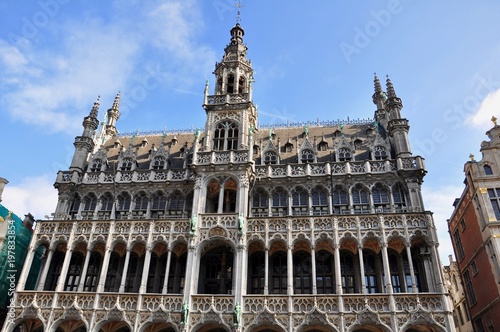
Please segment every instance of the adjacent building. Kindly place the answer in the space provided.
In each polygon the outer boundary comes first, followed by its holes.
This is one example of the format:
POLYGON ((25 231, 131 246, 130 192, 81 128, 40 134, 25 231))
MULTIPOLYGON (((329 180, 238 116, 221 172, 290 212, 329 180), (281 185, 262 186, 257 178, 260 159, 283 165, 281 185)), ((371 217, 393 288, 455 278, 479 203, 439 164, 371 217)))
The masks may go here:
MULTIPOLYGON (((29 247, 33 230, 34 219, 31 214, 27 214, 23 220, 22 220, 14 213, 1 204, 0 205, 0 280, 3 280, 0 284, 0 324, 3 324, 7 315, 13 294, 21 273, 29 247)), ((34 285, 41 265, 41 248, 33 253, 38 259, 33 262, 33 268, 26 280, 27 285, 34 285)), ((8 181, 0 176, 0 202, 2 201, 3 190, 8 181)))
POLYGON ((15 317, 6 323, 2 331, 94 331, 98 332, 247 331, 271 332, 298 331, 444 332, 455 329, 437 249, 438 242, 432 213, 424 209, 420 187, 426 173, 423 158, 412 155, 408 136, 409 124, 402 112, 402 102, 389 78, 384 90, 378 77, 374 78, 374 117, 366 120, 314 122, 298 125, 258 126, 258 112, 252 96, 253 69, 243 42, 244 29, 237 23, 230 31, 231 38, 214 70, 215 84, 212 95, 206 83, 201 116, 206 116, 206 127, 192 132, 172 132, 117 134, 120 99, 118 94, 103 124, 98 122, 99 100, 83 120, 83 134, 75 138, 75 153, 69 169, 58 172, 55 186, 60 196, 53 219, 37 225, 16 295, 15 317), (25 279, 40 247, 44 252, 43 267, 36 284, 31 288, 25 279))
POLYGON ((500 326, 500 199, 500 128, 497 124, 497 120, 493 117, 494 126, 486 134, 490 140, 481 142, 482 159, 477 162, 471 154, 471 160, 464 165, 465 179, 465 188, 460 198, 455 200, 454 205, 455 209, 449 221, 449 231, 451 236, 459 270, 465 290, 468 306, 475 331, 493 331, 500 326))
POLYGON ((473 331, 472 323, 465 295, 465 291, 461 280, 461 276, 457 262, 453 259, 453 255, 449 255, 449 265, 444 266, 444 273, 445 283, 448 289, 448 293, 450 294, 453 310, 453 314, 456 332, 468 332, 473 331))

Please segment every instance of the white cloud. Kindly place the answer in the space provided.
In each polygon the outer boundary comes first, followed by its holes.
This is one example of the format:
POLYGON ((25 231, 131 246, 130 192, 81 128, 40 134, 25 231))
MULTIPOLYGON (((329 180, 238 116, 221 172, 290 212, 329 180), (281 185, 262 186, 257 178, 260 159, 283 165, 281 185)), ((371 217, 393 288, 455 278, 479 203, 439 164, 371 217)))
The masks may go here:
POLYGON ((0 71, 6 72, 5 76, 0 78, 3 106, 13 118, 26 123, 45 127, 48 131, 69 133, 73 135, 81 130, 81 120, 89 111, 97 95, 113 96, 119 91, 124 92, 124 101, 135 87, 141 84, 141 79, 152 70, 147 68, 161 67, 161 77, 154 77, 163 85, 173 82, 187 90, 194 81, 193 72, 206 73, 214 61, 214 51, 196 41, 196 37, 202 29, 203 21, 199 19, 200 13, 193 1, 171 1, 143 7, 141 3, 134 4, 126 10, 135 14, 132 20, 119 14, 106 20, 102 17, 91 17, 82 13, 82 19, 60 22, 50 36, 44 36, 50 43, 32 43, 27 40, 13 46, 0 39, 0 71))
POLYGON ((481 103, 476 113, 472 115, 469 119, 474 126, 482 129, 487 130, 492 127, 491 117, 494 116, 500 119, 500 89, 499 89, 488 94, 481 103))
POLYGON ((6 185, 2 197, 2 205, 17 215, 22 219, 25 214, 30 213, 37 219, 44 219, 45 214, 49 216, 55 210, 58 198, 57 191, 53 186, 56 177, 48 176, 39 176, 37 177, 33 177, 25 178, 21 183, 17 184, 10 183, 6 185))
POLYGON ((422 192, 423 197, 426 210, 433 212, 433 217, 437 231, 438 239, 440 245, 439 248, 439 252, 443 265, 449 265, 448 255, 454 255, 453 249, 448 231, 448 225, 447 221, 451 216, 454 210, 453 203, 455 199, 460 197, 464 188, 463 186, 448 186, 437 188, 427 186, 424 186, 422 192))

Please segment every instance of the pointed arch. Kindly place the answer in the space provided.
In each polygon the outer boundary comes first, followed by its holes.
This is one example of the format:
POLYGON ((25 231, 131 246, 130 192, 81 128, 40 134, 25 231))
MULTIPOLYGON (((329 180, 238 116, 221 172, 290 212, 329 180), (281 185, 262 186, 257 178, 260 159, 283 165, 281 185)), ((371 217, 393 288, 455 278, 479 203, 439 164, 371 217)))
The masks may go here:
POLYGON ((270 215, 269 214, 269 195, 267 191, 263 188, 262 187, 258 187, 254 192, 252 195, 252 204, 251 202, 252 209, 251 207, 252 216, 257 217, 261 217, 270 215))
POLYGON ((309 197, 308 192, 305 188, 301 186, 296 186, 292 192, 292 214, 295 215, 309 215, 309 197))
POLYGON ((282 187, 278 187, 273 190, 272 195, 272 215, 275 216, 283 216, 288 215, 288 192, 282 187))
POLYGON ((333 212, 337 214, 346 214, 350 213, 349 208, 349 196, 348 192, 344 187, 340 185, 336 185, 333 190, 332 193, 332 200, 333 212))
POLYGON ((329 213, 329 208, 328 210, 329 202, 329 195, 328 190, 324 187, 320 185, 319 185, 315 187, 314 187, 311 193, 311 195, 312 211, 313 215, 325 215, 329 213))

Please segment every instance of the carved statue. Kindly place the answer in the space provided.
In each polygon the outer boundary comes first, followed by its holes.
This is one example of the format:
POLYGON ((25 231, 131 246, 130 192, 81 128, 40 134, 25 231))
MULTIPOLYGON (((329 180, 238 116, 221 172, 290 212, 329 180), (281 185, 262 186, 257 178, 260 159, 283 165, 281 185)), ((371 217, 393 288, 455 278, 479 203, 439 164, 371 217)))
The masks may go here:
POLYGON ((235 326, 239 327, 241 323, 241 320, 242 310, 240 305, 239 302, 237 302, 234 308, 233 313, 233 322, 235 326))
POLYGON ((189 310, 187 302, 184 302, 181 309, 181 324, 187 325, 188 321, 189 310))
POLYGON ((245 222, 245 218, 241 212, 238 217, 238 234, 241 235, 243 234, 244 226, 245 222))
POLYGON ((194 214, 193 214, 190 219, 190 233, 193 234, 194 234, 196 230, 197 220, 197 216, 194 214))

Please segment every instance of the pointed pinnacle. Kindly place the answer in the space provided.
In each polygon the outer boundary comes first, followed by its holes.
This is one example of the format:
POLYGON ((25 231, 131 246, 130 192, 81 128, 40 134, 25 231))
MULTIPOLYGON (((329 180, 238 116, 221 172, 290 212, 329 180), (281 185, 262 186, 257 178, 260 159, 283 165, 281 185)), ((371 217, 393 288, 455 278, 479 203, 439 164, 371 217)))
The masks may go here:
POLYGON ((382 93, 382 89, 380 81, 376 73, 374 73, 374 85, 375 93, 377 94, 382 93))
POLYGON ((117 110, 119 109, 120 101, 120 92, 118 92, 114 100, 113 104, 112 109, 117 110))
POLYGON ((98 96, 96 102, 94 102, 94 104, 89 115, 89 117, 93 118, 97 118, 98 114, 99 106, 100 106, 99 99, 100 101, 100 96, 98 96))
POLYGON ((387 93, 389 98, 392 98, 397 97, 397 96, 395 92, 394 87, 388 75, 387 76, 386 84, 387 88, 387 93))

